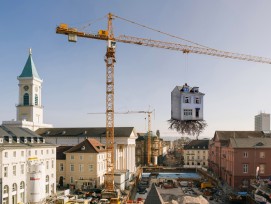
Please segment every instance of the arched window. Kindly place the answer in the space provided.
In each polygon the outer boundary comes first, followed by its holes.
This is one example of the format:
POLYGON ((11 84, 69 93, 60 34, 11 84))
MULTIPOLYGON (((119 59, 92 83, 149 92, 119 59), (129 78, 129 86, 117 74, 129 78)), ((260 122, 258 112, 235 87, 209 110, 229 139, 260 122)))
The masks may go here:
POLYGON ((12 192, 17 191, 17 185, 18 184, 14 183, 12 185, 12 192))
POLYGON ((35 94, 35 105, 38 105, 38 96, 39 95, 35 94))
POLYGON ((49 182, 49 175, 47 175, 46 178, 46 182, 49 182))
POLYGON ((3 193, 6 194, 10 193, 9 192, 9 188, 8 185, 5 185, 3 189, 3 193))
POLYGON ((23 181, 21 182, 20 183, 20 188, 21 190, 25 189, 25 185, 23 181))
POLYGON ((30 105, 29 104, 29 94, 27 93, 25 93, 23 99, 23 104, 26 106, 30 105))

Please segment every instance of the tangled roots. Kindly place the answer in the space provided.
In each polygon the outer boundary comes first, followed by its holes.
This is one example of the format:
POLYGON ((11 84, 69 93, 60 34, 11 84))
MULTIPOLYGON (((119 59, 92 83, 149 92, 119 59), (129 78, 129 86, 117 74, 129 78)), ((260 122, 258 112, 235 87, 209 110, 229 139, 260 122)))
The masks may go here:
POLYGON ((203 120, 185 120, 181 121, 179 120, 171 119, 169 120, 168 121, 169 125, 170 125, 169 129, 174 130, 182 134, 186 134, 190 135, 197 136, 201 133, 202 133, 205 128, 207 125, 207 123, 203 120))

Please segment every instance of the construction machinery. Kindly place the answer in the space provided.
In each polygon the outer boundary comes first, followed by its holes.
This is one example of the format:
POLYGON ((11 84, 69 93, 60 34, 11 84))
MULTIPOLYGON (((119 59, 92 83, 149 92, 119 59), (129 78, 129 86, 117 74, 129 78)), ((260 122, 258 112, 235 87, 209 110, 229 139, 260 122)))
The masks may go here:
MULTIPOLYGON (((159 48, 180 51, 184 53, 192 53, 201 54, 234 59, 264 63, 271 64, 271 59, 260 57, 236 53, 228 52, 207 47, 194 43, 197 46, 192 46, 181 44, 148 39, 129 36, 122 35, 115 37, 113 32, 113 28, 112 24, 113 18, 121 19, 139 25, 139 24, 109 13, 107 16, 108 20, 107 23, 107 29, 98 31, 99 32, 95 34, 83 32, 75 28, 71 28, 66 24, 60 24, 56 29, 56 33, 61 34, 67 35, 70 42, 76 42, 78 37, 107 41, 107 47, 105 56, 106 68, 106 138, 107 160, 107 173, 105 179, 105 189, 108 191, 114 191, 114 65, 116 61, 115 54, 116 42, 120 42, 125 43, 159 48)), ((155 29, 147 28, 149 27, 145 26, 144 27, 155 31, 155 29)), ((166 33, 160 32, 164 34, 166 33)))

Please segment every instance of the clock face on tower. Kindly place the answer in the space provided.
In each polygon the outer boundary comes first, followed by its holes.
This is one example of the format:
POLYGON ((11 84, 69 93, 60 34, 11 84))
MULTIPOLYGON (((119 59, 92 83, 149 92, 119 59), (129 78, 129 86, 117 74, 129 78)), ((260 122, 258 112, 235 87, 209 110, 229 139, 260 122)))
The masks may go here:
POLYGON ((29 87, 28 86, 24 86, 24 90, 27 91, 29 90, 29 87))

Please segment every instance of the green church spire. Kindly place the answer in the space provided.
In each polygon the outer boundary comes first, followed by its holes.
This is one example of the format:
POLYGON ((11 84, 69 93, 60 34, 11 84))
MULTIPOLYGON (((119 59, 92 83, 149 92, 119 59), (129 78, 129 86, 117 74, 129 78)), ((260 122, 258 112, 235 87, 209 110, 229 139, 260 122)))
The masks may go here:
POLYGON ((36 68, 32 58, 32 52, 30 47, 29 52, 29 56, 22 72, 20 76, 18 77, 20 78, 31 77, 36 78, 41 80, 41 78, 39 76, 36 68))

